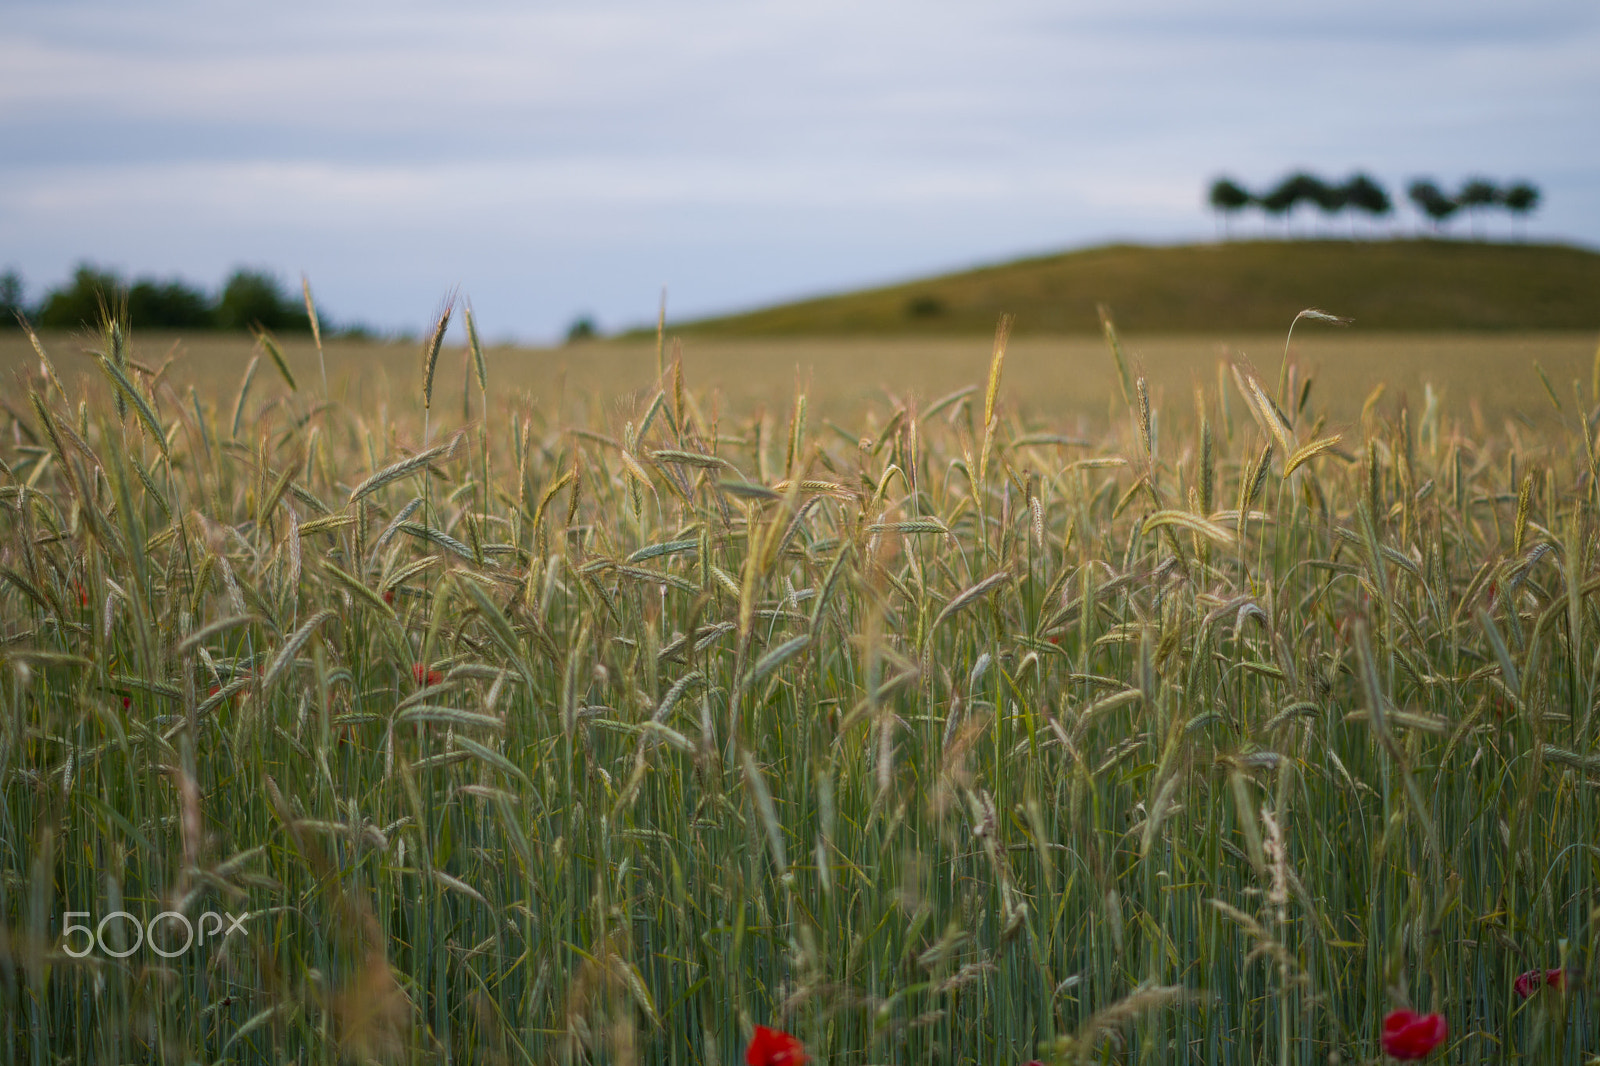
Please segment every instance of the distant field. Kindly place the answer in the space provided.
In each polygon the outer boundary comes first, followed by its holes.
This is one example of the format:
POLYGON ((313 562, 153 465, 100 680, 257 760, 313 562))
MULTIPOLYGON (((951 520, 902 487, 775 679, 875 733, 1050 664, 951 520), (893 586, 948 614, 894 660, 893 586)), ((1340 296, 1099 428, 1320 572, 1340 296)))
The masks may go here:
POLYGON ((1002 311, 1016 314, 1018 333, 1077 333, 1097 329, 1096 303, 1108 303, 1123 329, 1153 333, 1275 332, 1303 307, 1320 307, 1355 318, 1365 330, 1445 331, 1600 328, 1600 252, 1571 246, 1429 240, 1323 241, 1247 241, 1168 247, 1108 246, 1028 259, 857 292, 837 294, 674 327, 694 336, 751 336, 985 333, 1002 311))
MULTIPOLYGON (((1493 425, 1516 415, 1540 421, 1555 413, 1533 364, 1541 364, 1566 404, 1575 379, 1590 387, 1598 334, 1593 331, 1454 334, 1378 333, 1301 323, 1293 347, 1314 374, 1317 405, 1333 418, 1352 418, 1378 383, 1386 383, 1384 403, 1406 398, 1420 405, 1425 385, 1431 383, 1447 408, 1469 418, 1471 397, 1493 425)), ((933 400, 980 378, 990 355, 989 337, 860 339, 688 339, 682 349, 689 377, 741 408, 757 402, 785 411, 798 380, 806 383, 815 408, 843 418, 889 394, 933 400)), ((656 379, 655 343, 611 341, 553 349, 492 349, 487 356, 499 398, 528 395, 543 406, 559 402, 570 410, 596 402, 627 410, 656 379)), ((1023 336, 1012 339, 1006 363, 1005 394, 1031 417, 1084 419, 1103 426, 1118 395, 1105 343, 1097 336, 1023 336)), ((1218 361, 1243 356, 1266 376, 1274 376, 1284 347, 1281 330, 1231 337, 1124 334, 1124 341, 1137 366, 1168 405, 1183 411, 1196 380, 1215 386, 1218 361)), ((337 395, 343 390, 350 402, 414 404, 420 372, 417 346, 342 342, 328 346, 328 371, 337 395)), ((249 339, 211 336, 190 340, 134 334, 135 357, 153 366, 176 354, 169 379, 231 404, 251 354, 249 339)), ((61 334, 44 340, 64 376, 98 375, 81 338, 61 334)), ((460 412, 465 368, 459 346, 443 353, 435 403, 460 412)), ((0 333, 0 381, 36 361, 19 333, 0 333)), ((283 343, 295 375, 309 382, 319 373, 311 342, 288 338, 283 343)), ((264 357, 257 374, 275 375, 264 357)))

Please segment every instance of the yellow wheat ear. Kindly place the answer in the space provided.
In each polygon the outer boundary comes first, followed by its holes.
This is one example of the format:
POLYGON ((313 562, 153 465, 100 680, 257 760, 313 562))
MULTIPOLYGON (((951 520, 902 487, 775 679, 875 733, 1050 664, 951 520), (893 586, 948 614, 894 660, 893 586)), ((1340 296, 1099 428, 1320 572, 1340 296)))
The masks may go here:
POLYGON ((481 393, 486 393, 486 381, 487 377, 486 364, 470 301, 469 300, 464 310, 464 321, 476 377, 481 393))
POLYGON ((434 380, 440 349, 453 312, 456 296, 454 292, 448 295, 431 331, 423 351, 423 396, 425 409, 430 409, 434 380))
POLYGON ((431 403, 435 373, 440 350, 454 307, 457 293, 453 290, 447 295, 423 350, 424 445, 428 444, 430 433, 431 403))
POLYGON ((307 314, 319 360, 319 366, 324 387, 324 400, 329 400, 329 393, 324 352, 321 335, 319 318, 311 292, 308 277, 302 273, 302 291, 307 314))

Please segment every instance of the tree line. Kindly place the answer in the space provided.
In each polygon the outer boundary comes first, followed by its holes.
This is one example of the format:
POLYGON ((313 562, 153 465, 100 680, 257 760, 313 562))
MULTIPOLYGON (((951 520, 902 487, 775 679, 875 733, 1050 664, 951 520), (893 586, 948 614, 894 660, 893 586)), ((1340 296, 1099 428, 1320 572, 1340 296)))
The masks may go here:
MULTIPOLYGON (((0 274, 0 328, 16 325, 20 315, 39 328, 67 330, 96 327, 104 309, 144 329, 169 329, 243 331, 260 328, 279 332, 310 332, 310 319, 301 293, 289 293, 279 278, 269 272, 245 268, 235 269, 217 291, 211 294, 178 278, 137 277, 129 284, 118 273, 81 263, 67 283, 47 291, 34 305, 27 304, 24 281, 15 270, 0 274)), ((318 313, 323 333, 335 333, 327 319, 318 313)))
MULTIPOLYGON (((1217 212, 1227 233, 1232 219, 1249 206, 1258 208, 1270 217, 1284 219, 1286 226, 1298 206, 1308 205, 1330 218, 1346 210, 1363 213, 1375 222, 1392 214, 1395 206, 1386 189, 1368 174, 1357 172, 1341 182, 1331 182, 1301 170, 1287 176, 1270 189, 1256 194, 1229 177, 1220 177, 1211 184, 1207 203, 1217 212)), ((1527 217, 1540 204, 1541 191, 1528 181, 1515 181, 1502 186, 1480 176, 1466 180, 1452 196, 1431 179, 1416 179, 1407 186, 1406 195, 1418 212, 1426 218, 1437 233, 1459 212, 1466 211, 1476 234, 1478 221, 1486 210, 1498 208, 1509 212, 1514 221, 1527 217)))

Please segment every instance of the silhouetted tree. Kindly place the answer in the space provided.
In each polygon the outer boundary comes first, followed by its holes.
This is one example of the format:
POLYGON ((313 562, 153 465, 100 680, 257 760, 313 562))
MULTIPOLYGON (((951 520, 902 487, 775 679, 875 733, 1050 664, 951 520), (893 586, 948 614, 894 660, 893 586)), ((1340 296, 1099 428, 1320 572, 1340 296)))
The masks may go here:
POLYGON ((1505 189, 1501 199, 1502 205, 1511 213, 1513 220, 1513 231, 1516 235, 1516 224, 1519 219, 1525 219, 1527 215, 1537 208, 1541 198, 1541 194, 1537 187, 1525 181, 1518 181, 1505 189))
POLYGON ((13 270, 9 270, 0 275, 0 329, 18 327, 17 316, 25 311, 24 303, 25 287, 21 275, 13 270))
POLYGON ((1442 224, 1455 214, 1459 207, 1456 201, 1444 195, 1437 185, 1429 180, 1418 180, 1412 182, 1408 188, 1408 196, 1413 202, 1430 220, 1436 232, 1442 224))
POLYGON ((1257 203, 1267 215, 1285 219, 1285 226, 1287 231, 1287 217, 1297 200, 1297 193, 1286 180, 1256 199, 1257 203))
POLYGON ((565 339, 568 344, 576 343, 595 339, 600 334, 593 316, 581 315, 572 322, 567 330, 565 339))
POLYGON ((149 278, 136 280, 128 292, 128 318, 133 327, 164 329, 204 329, 214 326, 214 314, 210 300, 204 293, 176 279, 160 282, 149 278))
MULTIPOLYGON (((100 323, 103 307, 135 328, 188 330, 265 328, 280 331, 309 331, 309 319, 299 294, 287 294, 276 277, 267 272, 240 268, 231 275, 216 298, 178 278, 136 278, 130 286, 117 274, 86 263, 78 265, 70 282, 48 291, 34 315, 37 326, 54 329, 96 328, 100 323)), ((0 278, 0 315, 9 320, 22 301, 22 279, 13 273, 0 278), (4 278, 14 278, 15 295, 7 295, 4 278)), ((335 327, 324 318, 324 334, 332 334, 335 327)))
POLYGON ((1392 212, 1392 203, 1385 189, 1368 175, 1362 172, 1357 172, 1348 178, 1342 187, 1346 204, 1369 215, 1374 221, 1392 212))
POLYGON ((71 282, 66 286, 48 291, 37 313, 37 323, 41 328, 64 329, 95 328, 100 321, 102 309, 117 306, 126 296, 124 284, 115 273, 99 269, 85 262, 76 268, 71 282))
POLYGON ((1467 211, 1470 225, 1474 235, 1477 236, 1477 222, 1481 208, 1492 206, 1499 202, 1502 194, 1495 184, 1478 176, 1465 182, 1455 198, 1455 202, 1467 211))
POLYGON ((309 320, 301 303, 288 297, 284 292, 278 279, 267 272, 240 268, 233 273, 225 284, 217 304, 215 321, 218 328, 230 330, 243 330, 257 327, 278 331, 310 331, 309 320))
POLYGON ((1315 178, 1315 186, 1307 189, 1316 206, 1324 213, 1330 215, 1336 214, 1348 205, 1348 190, 1344 185, 1327 183, 1315 178))
POLYGON ((1313 179, 1315 184, 1307 187, 1307 195, 1324 217, 1331 218, 1347 207, 1349 203, 1347 191, 1344 185, 1325 182, 1319 179, 1313 179))
POLYGON ((1261 204, 1270 214, 1286 216, 1286 229, 1294 208, 1301 203, 1320 204, 1327 195, 1327 186, 1320 178, 1302 171, 1291 174, 1261 200, 1261 204))
POLYGON ((1236 214, 1252 202, 1252 195, 1241 186, 1230 179, 1223 177, 1214 181, 1210 188, 1208 200, 1211 207, 1217 212, 1222 222, 1224 237, 1228 236, 1229 220, 1236 214))

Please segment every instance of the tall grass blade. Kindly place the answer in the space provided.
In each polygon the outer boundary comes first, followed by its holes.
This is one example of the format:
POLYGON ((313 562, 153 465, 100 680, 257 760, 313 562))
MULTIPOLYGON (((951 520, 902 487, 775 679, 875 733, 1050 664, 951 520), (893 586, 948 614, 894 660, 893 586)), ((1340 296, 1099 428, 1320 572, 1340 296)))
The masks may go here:
POLYGON ((482 346, 476 326, 472 308, 469 302, 464 311, 464 320, 477 381, 481 392, 486 392, 487 386, 487 375, 486 362, 482 346))
POLYGON ((330 399, 325 358, 321 334, 319 316, 310 290, 308 277, 302 273, 302 292, 308 318, 318 356, 319 366, 324 387, 324 400, 330 399))
POLYGON ((1098 304, 1097 309, 1104 338, 1111 353, 1118 375, 1118 381, 1124 403, 1130 407, 1133 403, 1134 387, 1132 371, 1123 349, 1109 309, 1105 304, 1098 304))
POLYGON ((268 354, 280 375, 288 386, 291 392, 297 391, 297 383, 289 367, 285 356, 275 339, 270 333, 264 330, 257 330, 256 335, 257 341, 268 354))

